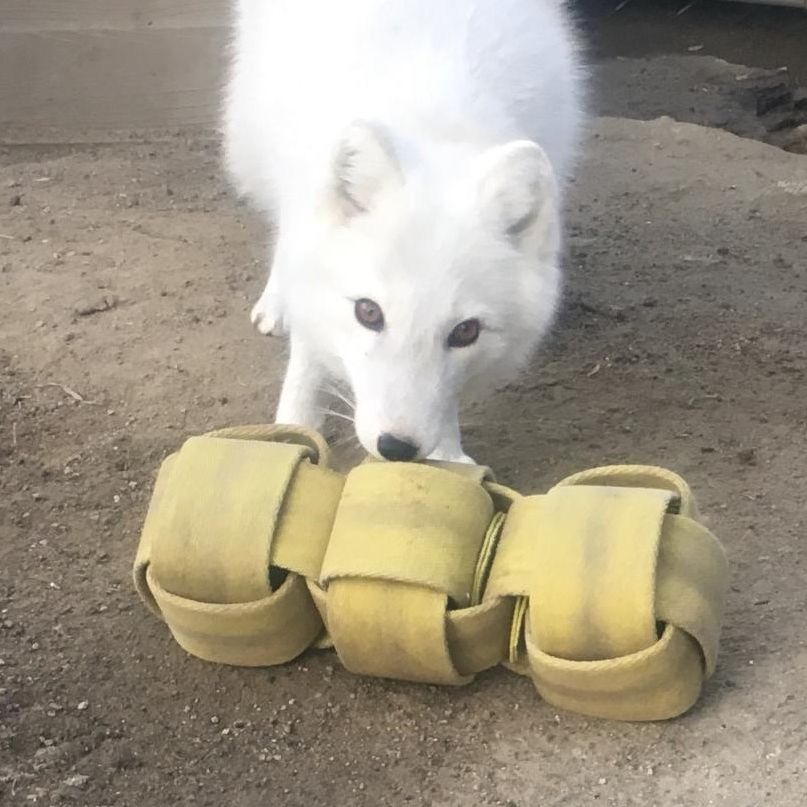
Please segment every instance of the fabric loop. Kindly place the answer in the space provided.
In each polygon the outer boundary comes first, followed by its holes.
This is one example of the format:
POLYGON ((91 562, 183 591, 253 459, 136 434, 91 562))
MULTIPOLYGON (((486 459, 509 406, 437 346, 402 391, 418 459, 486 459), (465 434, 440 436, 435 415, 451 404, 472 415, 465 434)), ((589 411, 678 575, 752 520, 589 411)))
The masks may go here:
MULTIPOLYGON (((327 624, 336 650, 346 668, 360 674, 442 684, 465 684, 474 671, 473 650, 462 655, 467 672, 462 674, 455 665, 448 635, 447 610, 452 606, 468 607, 480 576, 480 560, 493 516, 493 502, 480 484, 481 478, 457 474, 455 470, 412 464, 367 463, 348 474, 320 576, 320 584, 327 589, 327 624)), ((462 645, 462 625, 454 633, 457 645, 462 645)))
POLYGON ((246 440, 257 440, 275 443, 287 443, 303 447, 306 451, 306 456, 312 463, 327 467, 330 463, 330 450, 324 438, 318 433, 306 428, 289 425, 273 424, 259 424, 228 427, 209 432, 204 436, 246 440))
POLYGON ((525 497, 511 507, 491 574, 488 594, 519 594, 509 662, 516 671, 529 673, 541 695, 553 704, 595 716, 645 721, 676 716, 689 708, 699 695, 703 679, 714 672, 728 573, 723 548, 706 528, 688 516, 669 513, 669 509, 697 512, 690 492, 674 475, 660 475, 658 469, 626 467, 624 477, 617 466, 571 477, 544 496, 525 497), (659 489, 646 489, 639 485, 659 480, 659 489), (523 624, 517 624, 521 607, 523 624))
POLYGON ((640 488, 669 491, 674 494, 671 510, 694 519, 699 519, 696 502, 689 486, 683 478, 667 469, 652 466, 630 465, 617 465, 615 466, 604 466, 579 472, 568 477, 556 484, 553 490, 562 487, 591 485, 598 486, 640 488))
POLYGON ((676 717, 691 707, 699 696, 703 678, 700 652, 697 643, 686 633, 669 624, 659 640, 646 649, 619 658, 587 661, 575 661, 548 655, 533 643, 529 626, 526 632, 526 644, 531 677, 540 695, 554 706, 601 718, 634 721, 652 721, 676 717))
POLYGON ((469 605, 477 561, 493 511, 492 501, 481 485, 456 474, 421 465, 401 463, 379 463, 359 466, 348 474, 320 575, 320 582, 327 587, 335 578, 367 578, 419 585, 449 596, 454 604, 461 607, 469 605))
POLYGON ((279 548, 305 568, 319 568, 329 534, 343 480, 325 467, 311 465, 307 457, 327 458, 327 452, 319 451, 316 440, 308 438, 292 443, 299 436, 289 431, 250 429, 228 430, 188 439, 178 453, 167 458, 161 467, 144 528, 134 572, 137 589, 152 610, 164 619, 179 643, 189 652, 207 660, 250 666, 284 663, 299 654, 322 632, 322 624, 302 578, 287 574, 274 591, 271 576, 275 537, 280 537, 279 548), (280 443, 267 442, 273 435, 283 439, 280 443))
POLYGON ((728 565, 724 550, 715 537, 701 524, 685 516, 667 515, 663 523, 657 572, 655 603, 656 619, 662 623, 673 625, 687 632, 697 642, 702 653, 707 678, 714 673, 717 661, 720 629, 728 587, 728 565))
POLYGON ((295 575, 285 579, 277 591, 255 601, 226 604, 193 601, 168 592, 157 581, 154 570, 146 569, 146 582, 175 640, 188 652, 207 661, 240 666, 270 666, 288 662, 307 649, 322 631, 322 623, 312 603, 303 578, 295 575))
POLYGON ((671 495, 666 491, 588 486, 555 488, 547 496, 536 498, 531 526, 534 537, 529 590, 531 638, 544 652, 570 660, 592 660, 618 657, 643 650, 656 640, 656 621, 654 612, 655 570, 661 526, 671 495))

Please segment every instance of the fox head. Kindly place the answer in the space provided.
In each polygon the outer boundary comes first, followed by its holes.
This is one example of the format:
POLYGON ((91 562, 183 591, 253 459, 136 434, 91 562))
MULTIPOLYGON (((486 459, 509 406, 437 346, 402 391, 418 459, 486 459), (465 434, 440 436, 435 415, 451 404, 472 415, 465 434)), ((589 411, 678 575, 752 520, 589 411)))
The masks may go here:
POLYGON ((541 147, 531 141, 515 141, 484 148, 394 140, 377 125, 359 122, 347 128, 333 153, 319 200, 285 237, 293 241, 287 276, 296 276, 287 291, 288 326, 311 344, 331 372, 349 382, 355 401, 355 428, 360 442, 370 453, 390 459, 423 459, 438 450, 442 436, 456 425, 460 396, 497 385, 520 368, 551 323, 559 294, 559 194, 552 167, 541 147))

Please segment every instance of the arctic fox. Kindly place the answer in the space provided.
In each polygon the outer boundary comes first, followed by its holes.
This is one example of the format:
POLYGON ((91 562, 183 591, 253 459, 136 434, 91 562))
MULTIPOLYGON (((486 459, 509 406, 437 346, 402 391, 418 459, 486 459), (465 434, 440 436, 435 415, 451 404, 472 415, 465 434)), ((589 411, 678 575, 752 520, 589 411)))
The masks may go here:
POLYGON ((461 396, 503 382, 523 365, 551 323, 559 295, 560 205, 562 188, 577 149, 582 112, 582 81, 577 49, 563 0, 236 0, 232 64, 224 114, 226 164, 233 181, 269 218, 277 231, 268 282, 251 315, 260 333, 289 333, 290 357, 275 420, 318 427, 325 408, 321 397, 326 379, 348 383, 355 401, 355 431, 366 451, 389 460, 438 459, 470 462, 462 448, 458 413, 461 396))

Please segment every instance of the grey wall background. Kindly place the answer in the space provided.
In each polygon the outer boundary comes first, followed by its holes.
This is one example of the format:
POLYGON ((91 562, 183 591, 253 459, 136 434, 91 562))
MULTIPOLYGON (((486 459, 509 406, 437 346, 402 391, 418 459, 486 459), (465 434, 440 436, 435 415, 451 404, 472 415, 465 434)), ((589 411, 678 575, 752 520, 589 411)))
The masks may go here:
POLYGON ((216 125, 229 25, 229 2, 223 0, 0 0, 0 142, 44 142, 131 137, 136 130, 216 125))

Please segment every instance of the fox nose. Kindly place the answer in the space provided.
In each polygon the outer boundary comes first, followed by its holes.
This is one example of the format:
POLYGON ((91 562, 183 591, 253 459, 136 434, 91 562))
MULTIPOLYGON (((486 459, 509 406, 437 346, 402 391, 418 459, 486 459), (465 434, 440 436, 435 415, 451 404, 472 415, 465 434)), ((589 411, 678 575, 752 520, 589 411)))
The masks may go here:
POLYGON ((408 440, 399 438, 385 432, 378 438, 377 447, 379 454, 385 459, 392 461, 409 461, 415 458, 420 447, 408 440))

